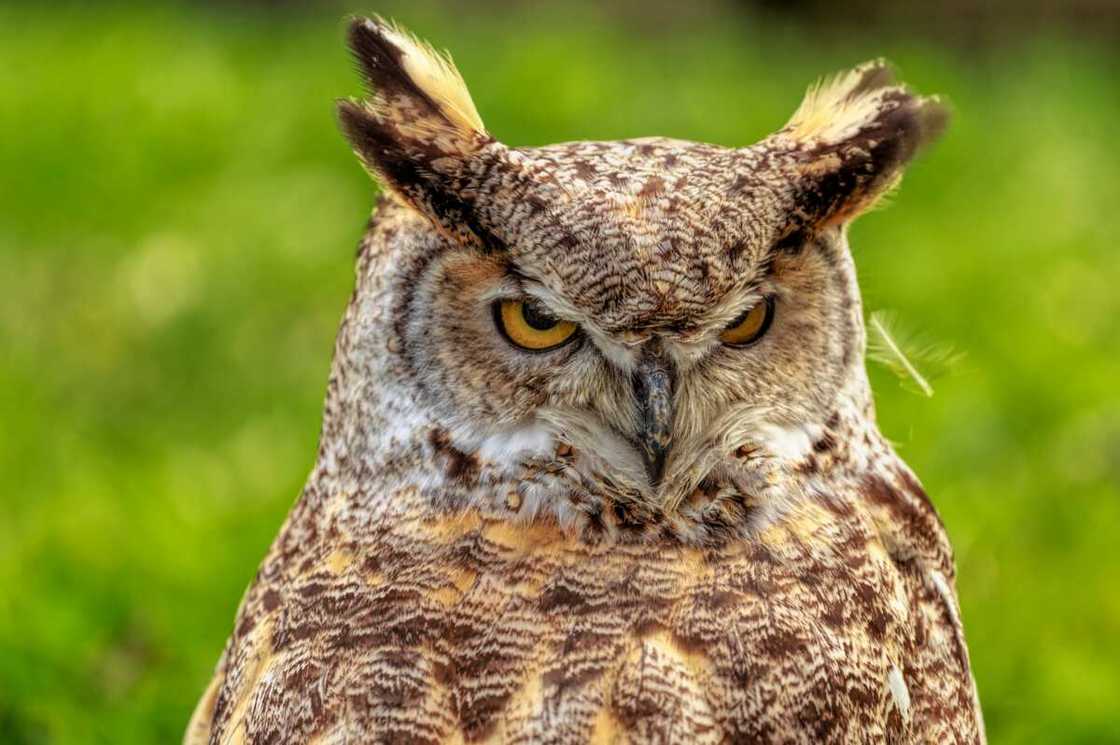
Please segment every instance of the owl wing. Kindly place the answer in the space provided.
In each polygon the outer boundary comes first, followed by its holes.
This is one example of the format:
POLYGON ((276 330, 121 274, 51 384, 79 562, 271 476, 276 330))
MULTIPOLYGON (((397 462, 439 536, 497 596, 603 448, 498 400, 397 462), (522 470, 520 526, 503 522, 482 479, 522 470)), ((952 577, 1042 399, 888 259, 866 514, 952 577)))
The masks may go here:
POLYGON ((915 718, 925 723, 929 741, 987 743, 983 717, 964 632, 955 585, 955 564, 952 548, 943 524, 927 494, 913 473, 901 460, 893 459, 878 472, 865 477, 858 494, 859 503, 864 507, 905 588, 910 606, 912 642, 907 669, 908 675, 926 681, 928 694, 911 700, 915 718))

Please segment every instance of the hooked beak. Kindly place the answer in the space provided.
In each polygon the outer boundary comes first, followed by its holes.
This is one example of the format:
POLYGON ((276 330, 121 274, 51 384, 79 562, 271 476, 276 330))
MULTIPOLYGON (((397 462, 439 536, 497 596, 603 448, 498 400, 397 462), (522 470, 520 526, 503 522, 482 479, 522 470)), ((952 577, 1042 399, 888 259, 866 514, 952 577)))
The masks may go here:
POLYGON ((648 476, 652 485, 657 486, 663 474, 667 454, 671 446, 674 409, 673 395, 674 391, 674 368, 661 346, 653 347, 646 346, 632 376, 633 392, 639 407, 639 426, 637 442, 642 451, 648 476))

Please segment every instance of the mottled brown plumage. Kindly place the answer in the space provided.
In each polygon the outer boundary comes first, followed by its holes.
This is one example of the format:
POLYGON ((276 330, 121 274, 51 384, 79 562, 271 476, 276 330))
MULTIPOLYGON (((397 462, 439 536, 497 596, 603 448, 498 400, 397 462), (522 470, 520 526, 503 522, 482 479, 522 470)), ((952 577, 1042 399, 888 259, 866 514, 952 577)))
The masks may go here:
POLYGON ((186 743, 411 742, 699 743, 984 742, 983 727, 955 597, 953 559, 943 527, 921 486, 877 431, 863 360, 863 313, 844 228, 898 181, 904 164, 943 127, 943 108, 898 86, 882 63, 870 63, 812 91, 787 126, 754 146, 737 150, 657 138, 511 149, 489 136, 451 63, 383 21, 360 21, 353 24, 350 41, 373 93, 370 101, 340 103, 341 124, 363 163, 387 188, 359 252, 356 289, 338 336, 317 463, 297 504, 245 596, 230 640, 186 734, 186 743), (526 303, 579 328, 564 344, 529 352, 500 330, 502 302, 526 303), (767 322, 749 344, 720 341, 754 308, 767 308, 767 322))

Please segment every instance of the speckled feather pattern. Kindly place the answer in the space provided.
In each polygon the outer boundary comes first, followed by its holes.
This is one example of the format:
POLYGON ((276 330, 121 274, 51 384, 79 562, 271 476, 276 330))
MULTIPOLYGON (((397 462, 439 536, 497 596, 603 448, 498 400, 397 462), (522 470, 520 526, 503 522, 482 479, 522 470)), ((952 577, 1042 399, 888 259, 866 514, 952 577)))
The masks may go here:
POLYGON ((373 105, 343 103, 343 126, 367 168, 388 186, 358 253, 356 288, 338 333, 318 456, 306 487, 244 597, 222 659, 186 733, 185 743, 983 743, 983 726, 955 595, 952 552, 940 520, 917 480, 877 431, 863 361, 863 311, 843 225, 897 181, 902 166, 937 127, 929 102, 894 86, 880 64, 858 69, 801 108, 787 127, 751 148, 729 149, 659 138, 512 149, 491 138, 474 118, 441 113, 439 100, 473 112, 464 90, 434 93, 405 75, 408 54, 431 54, 375 21, 357 21, 353 42, 378 97, 373 105), (633 467, 634 403, 629 386, 636 348, 663 346, 678 372, 673 428, 678 436, 662 482, 652 483, 633 467), (493 327, 489 303, 508 296, 533 296, 582 327, 579 340, 547 355, 529 355, 510 348, 493 327), (727 350, 715 340, 723 326, 762 297, 777 298, 774 328, 750 350, 727 350), (832 120, 819 106, 841 106, 832 120))

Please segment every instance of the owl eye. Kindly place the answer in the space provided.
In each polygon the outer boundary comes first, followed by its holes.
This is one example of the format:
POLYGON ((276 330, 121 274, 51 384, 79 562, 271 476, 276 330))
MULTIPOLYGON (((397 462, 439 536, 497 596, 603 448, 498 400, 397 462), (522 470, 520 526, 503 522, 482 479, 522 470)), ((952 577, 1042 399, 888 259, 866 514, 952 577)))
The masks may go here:
POLYGON ((774 303, 772 298, 767 297, 742 314, 726 327, 720 335, 720 340, 725 344, 735 347, 746 347, 759 340, 768 330, 773 318, 774 310, 774 303))
POLYGON ((502 300, 494 303, 493 310, 496 325, 505 337, 514 345, 525 350, 536 352, 548 351, 560 347, 574 337, 577 327, 575 323, 555 318, 536 301, 502 300))

